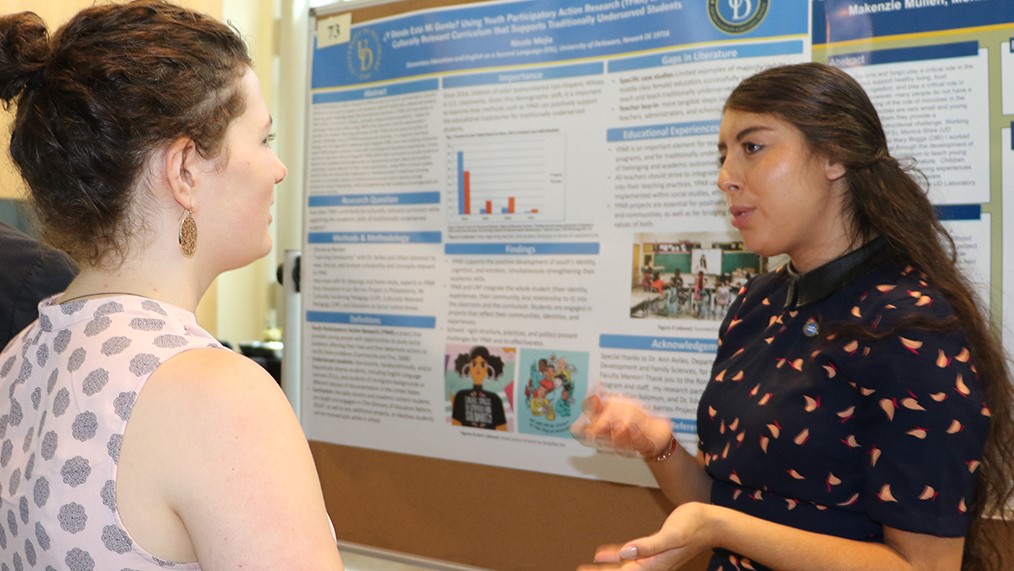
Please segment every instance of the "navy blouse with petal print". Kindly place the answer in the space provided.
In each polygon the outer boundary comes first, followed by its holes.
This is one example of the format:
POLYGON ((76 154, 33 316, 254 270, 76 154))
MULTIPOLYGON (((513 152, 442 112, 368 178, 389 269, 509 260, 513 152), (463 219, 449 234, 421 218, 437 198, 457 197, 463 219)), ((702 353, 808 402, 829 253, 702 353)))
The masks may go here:
MULTIPOLYGON (((806 530, 858 540, 882 541, 883 526, 946 537, 964 536, 989 422, 989 413, 963 330, 935 331, 908 325, 916 314, 938 319, 952 315, 951 305, 917 270, 891 260, 881 239, 800 277, 787 267, 756 277, 741 290, 720 328, 717 358, 698 410, 698 432, 707 470, 714 480, 711 502, 771 521, 806 530), (847 334, 843 324, 855 324, 875 333, 890 333, 880 338, 847 334)), ((710 569, 765 569, 763 564, 723 550, 715 550, 710 569)))

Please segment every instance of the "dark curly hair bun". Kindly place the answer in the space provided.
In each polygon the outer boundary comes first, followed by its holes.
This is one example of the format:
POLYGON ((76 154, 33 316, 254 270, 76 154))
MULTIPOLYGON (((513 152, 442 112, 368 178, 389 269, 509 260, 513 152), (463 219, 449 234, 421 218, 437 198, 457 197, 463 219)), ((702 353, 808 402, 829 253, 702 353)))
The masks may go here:
POLYGON ((51 47, 46 23, 36 14, 29 12, 0 16, 0 97, 6 107, 16 100, 27 87, 32 86, 41 75, 51 55, 51 47))

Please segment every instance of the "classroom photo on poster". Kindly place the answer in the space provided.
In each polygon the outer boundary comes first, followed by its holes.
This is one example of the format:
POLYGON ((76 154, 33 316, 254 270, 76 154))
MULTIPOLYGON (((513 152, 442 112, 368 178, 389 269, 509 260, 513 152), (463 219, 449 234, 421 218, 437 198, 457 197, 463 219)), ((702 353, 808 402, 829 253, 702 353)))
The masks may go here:
POLYGON ((758 255, 745 251, 742 242, 728 240, 727 235, 696 233, 679 234, 635 234, 633 248, 633 261, 630 300, 630 317, 638 319, 686 319, 720 321, 739 290, 751 277, 763 271, 767 265, 758 255))

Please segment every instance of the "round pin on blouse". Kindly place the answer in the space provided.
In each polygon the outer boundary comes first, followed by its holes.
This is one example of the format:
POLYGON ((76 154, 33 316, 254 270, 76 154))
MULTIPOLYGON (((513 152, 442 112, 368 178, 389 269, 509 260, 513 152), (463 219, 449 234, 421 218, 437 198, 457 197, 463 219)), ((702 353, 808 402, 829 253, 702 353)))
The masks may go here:
POLYGON ((806 321, 803 327, 803 333, 808 337, 815 337, 819 332, 819 326, 815 319, 811 318, 806 321))

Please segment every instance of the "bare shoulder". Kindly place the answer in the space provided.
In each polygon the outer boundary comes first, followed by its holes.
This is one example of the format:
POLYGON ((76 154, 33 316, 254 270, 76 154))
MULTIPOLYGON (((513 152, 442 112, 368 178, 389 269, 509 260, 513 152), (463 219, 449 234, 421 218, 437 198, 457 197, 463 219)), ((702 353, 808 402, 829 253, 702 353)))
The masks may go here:
POLYGON ((239 417, 256 416, 260 417, 269 416, 290 417, 294 423, 295 417, 279 386, 271 376, 255 362, 241 355, 228 350, 207 348, 185 351, 163 363, 152 376, 149 382, 166 405, 178 405, 180 413, 190 416, 190 420, 202 425, 206 423, 227 423, 239 417))
POLYGON ((296 441, 289 444, 307 446, 294 412, 275 380, 258 364, 243 356, 228 350, 207 348, 185 351, 166 361, 152 375, 142 392, 138 405, 151 404, 143 410, 160 427, 169 432, 173 442, 185 447, 189 461, 210 461, 196 457, 203 451, 212 458, 221 457, 223 447, 236 454, 246 454, 245 448, 261 448, 266 444, 279 441, 296 441))
POLYGON ((186 527, 198 559, 205 569, 249 567, 253 568, 330 569, 341 566, 330 529, 320 487, 309 446, 288 401, 274 379, 258 364, 234 352, 218 349, 194 349, 171 358, 156 370, 139 396, 135 412, 142 412, 137 434, 142 434, 147 446, 159 451, 163 487, 168 503, 186 527))
POLYGON ((261 468, 252 477, 269 472, 295 450, 309 448, 294 414, 279 387, 263 368, 241 355, 222 349, 197 349, 184 352, 163 363, 151 377, 138 399, 137 408, 142 409, 144 425, 159 429, 157 434, 148 433, 151 442, 158 442, 165 455, 168 470, 182 472, 176 480, 181 486, 173 492, 179 502, 197 498, 212 486, 222 483, 220 478, 256 462, 261 468), (203 470, 192 470, 193 466, 203 466, 203 470))

